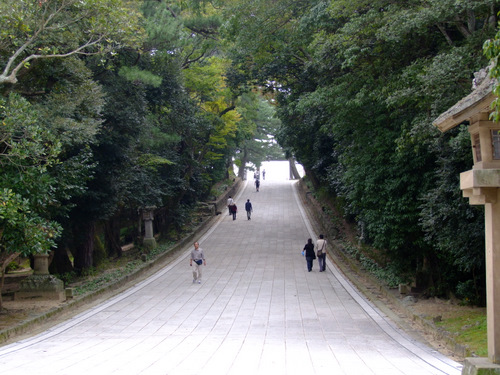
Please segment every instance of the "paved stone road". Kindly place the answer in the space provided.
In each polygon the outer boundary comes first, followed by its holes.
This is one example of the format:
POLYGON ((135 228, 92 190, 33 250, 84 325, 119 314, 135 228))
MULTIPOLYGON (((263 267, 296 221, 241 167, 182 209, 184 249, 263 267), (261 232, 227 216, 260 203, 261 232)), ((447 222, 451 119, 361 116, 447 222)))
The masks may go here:
POLYGON ((316 261, 312 273, 307 272, 305 261, 300 252, 309 237, 316 238, 298 202, 293 181, 272 180, 269 171, 257 194, 250 180, 236 200, 240 210, 235 221, 225 212, 200 242, 207 259, 202 285, 193 284, 188 258, 190 248, 176 261, 158 273, 124 293, 38 336, 0 348, 0 374, 121 374, 160 374, 164 375, 209 374, 301 374, 364 374, 460 374, 460 365, 408 337, 353 289, 329 261, 327 272, 319 273, 316 261), (245 219, 244 203, 248 197, 254 205, 252 220, 245 219))

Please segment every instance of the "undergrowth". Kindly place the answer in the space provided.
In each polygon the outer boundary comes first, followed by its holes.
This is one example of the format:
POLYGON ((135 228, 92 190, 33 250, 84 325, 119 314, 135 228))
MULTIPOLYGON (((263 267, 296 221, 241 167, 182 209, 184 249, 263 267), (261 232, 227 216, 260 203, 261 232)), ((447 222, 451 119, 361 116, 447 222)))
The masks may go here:
POLYGON ((144 265, 145 261, 147 262, 151 261, 157 258, 162 254, 166 252, 174 246, 175 242, 165 242, 159 244, 157 247, 144 254, 146 258, 145 260, 140 259, 141 253, 139 248, 130 256, 126 256, 122 258, 118 258, 119 262, 106 262, 106 265, 104 269, 95 270, 91 269, 88 275, 79 280, 75 280, 77 285, 74 289, 75 291, 75 295, 80 295, 96 291, 110 283, 120 279, 136 271, 144 265))
POLYGON ((358 247, 351 244, 345 244, 344 247, 346 253, 352 258, 357 260, 360 264, 364 270, 370 273, 380 280, 384 282, 388 287, 392 288, 396 288, 400 284, 407 282, 407 280, 400 276, 392 269, 390 264, 382 268, 379 264, 369 257, 364 254, 358 247))

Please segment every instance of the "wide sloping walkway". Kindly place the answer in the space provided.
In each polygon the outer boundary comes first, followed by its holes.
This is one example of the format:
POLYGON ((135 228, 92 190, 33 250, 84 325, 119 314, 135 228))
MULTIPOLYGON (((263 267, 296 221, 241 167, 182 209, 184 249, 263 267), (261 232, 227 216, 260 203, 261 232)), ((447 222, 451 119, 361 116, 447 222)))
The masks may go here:
POLYGON ((206 255, 207 263, 201 284, 193 284, 188 258, 191 247, 172 264, 126 292, 38 336, 0 348, 0 374, 162 374, 166 375, 209 374, 334 374, 338 375, 371 374, 460 374, 461 366, 428 347, 416 342, 399 329, 360 295, 329 261, 327 272, 319 273, 316 261, 312 272, 307 272, 305 260, 300 253, 308 237, 316 238, 300 204, 293 181, 273 180, 268 176, 257 194, 250 180, 236 198, 240 213, 235 221, 224 212, 216 223, 199 241, 206 255), (243 208, 247 198, 255 205, 252 220, 248 221, 243 208))

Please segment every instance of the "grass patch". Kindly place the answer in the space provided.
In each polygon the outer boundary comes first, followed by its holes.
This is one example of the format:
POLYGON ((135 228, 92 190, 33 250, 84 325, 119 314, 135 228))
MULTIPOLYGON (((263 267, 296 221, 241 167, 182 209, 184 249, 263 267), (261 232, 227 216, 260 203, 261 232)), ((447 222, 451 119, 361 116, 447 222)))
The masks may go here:
POLYGON ((472 310, 464 312, 462 315, 451 318, 445 319, 437 323, 437 326, 442 328, 453 335, 457 343, 465 345, 474 353, 480 357, 487 357, 487 333, 486 314, 484 310, 480 309, 476 311, 472 310))

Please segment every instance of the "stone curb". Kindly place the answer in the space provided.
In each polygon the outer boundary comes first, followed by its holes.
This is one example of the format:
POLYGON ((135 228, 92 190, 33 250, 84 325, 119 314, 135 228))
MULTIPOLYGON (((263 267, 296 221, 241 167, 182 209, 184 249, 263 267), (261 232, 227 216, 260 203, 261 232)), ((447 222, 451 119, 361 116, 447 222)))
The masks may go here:
MULTIPOLYGON (((390 289, 374 276, 363 270, 359 263, 344 253, 342 245, 340 241, 330 241, 333 247, 328 254, 332 260, 350 282, 354 285, 373 303, 381 310, 392 317, 396 322, 399 320, 371 291, 356 278, 356 274, 362 275, 378 288, 378 292, 392 303, 411 320, 416 322, 423 328, 425 333, 445 344, 447 349, 451 351, 455 355, 462 358, 475 356, 468 347, 457 343, 451 334, 445 330, 436 326, 434 322, 417 313, 409 306, 405 304, 391 293, 390 289)), ((313 197, 303 180, 299 180, 298 187, 300 198, 313 225, 330 238, 335 238, 338 231, 332 223, 330 217, 328 217, 320 207, 320 203, 313 197)))
MULTIPOLYGON (((156 258, 143 264, 140 268, 108 284, 97 290, 76 298, 69 300, 64 304, 45 312, 41 313, 18 324, 0 331, 0 346, 5 345, 8 340, 20 335, 27 333, 36 325, 47 322, 51 319, 56 317, 64 313, 73 311, 85 305, 90 305, 99 302, 99 298, 107 292, 111 292, 113 296, 118 294, 131 286, 130 283, 146 278, 156 272, 168 263, 168 257, 173 254, 182 250, 209 230, 211 226, 218 218, 216 214, 203 222, 192 232, 179 241, 170 249, 161 254, 156 258)), ((214 202, 216 207, 225 207, 228 195, 236 195, 242 184, 241 178, 236 178, 231 188, 214 202)))

